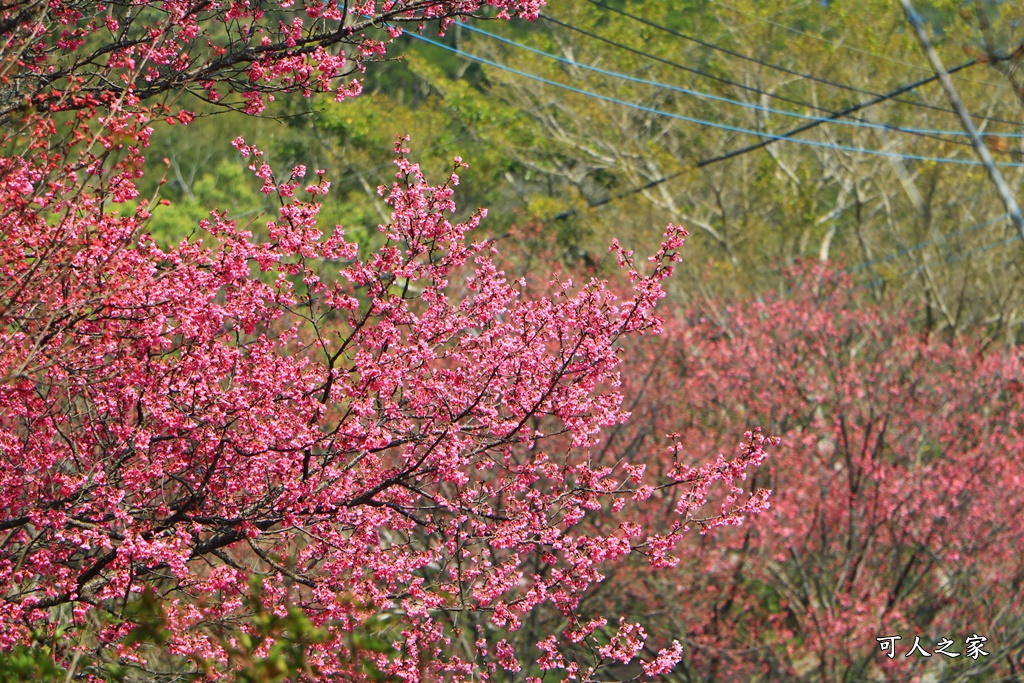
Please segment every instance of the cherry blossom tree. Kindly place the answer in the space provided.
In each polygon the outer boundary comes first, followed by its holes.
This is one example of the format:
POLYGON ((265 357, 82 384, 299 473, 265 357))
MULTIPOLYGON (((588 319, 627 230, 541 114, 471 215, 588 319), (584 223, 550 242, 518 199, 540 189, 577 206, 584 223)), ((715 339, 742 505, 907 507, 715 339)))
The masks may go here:
MULTIPOLYGON (((767 492, 737 487, 747 468, 761 463, 771 440, 751 432, 737 456, 648 477, 631 458, 607 465, 592 457, 604 431, 628 418, 619 389, 622 340, 663 330, 654 311, 686 233, 674 225, 644 268, 616 243, 612 245, 629 285, 620 297, 603 281, 548 277, 544 295, 526 296, 527 279, 510 280, 494 263, 495 244, 470 236, 485 213, 453 223, 459 158, 446 182, 431 186, 398 140, 396 181, 379 190, 393 210, 379 250, 362 259, 342 228, 318 224, 319 202, 331 185, 320 171, 271 168, 259 148, 240 138, 233 144, 279 207, 259 239, 212 206, 195 239, 160 249, 145 231, 152 202, 137 196, 146 146, 163 122, 188 125, 193 115, 176 102, 185 92, 254 114, 277 92, 333 91, 339 100, 359 93, 357 73, 383 54, 403 23, 449 22, 484 9, 474 1, 333 3, 167 2, 127 3, 17 2, 0 8, 0 121, 0 445, 0 652, 46 641, 56 662, 97 677, 117 664, 144 681, 231 674, 241 651, 268 657, 282 638, 295 644, 301 623, 311 627, 295 676, 306 679, 479 680, 560 668, 570 679, 589 679, 610 662, 627 663, 643 653, 643 630, 635 623, 580 618, 580 597, 602 579, 602 564, 639 552, 664 565, 685 528, 732 524, 767 507, 767 492), (610 521, 650 488, 677 499, 666 530, 610 521), (527 616, 543 608, 562 614, 566 624, 526 647, 509 644, 527 616), (145 639, 156 614, 160 637, 145 639)), ((669 670, 682 655, 678 644, 642 660, 651 674, 669 670)), ((501 15, 535 16, 538 1, 489 0, 501 15)))
MULTIPOLYGON (((1024 625, 1021 621, 1024 529, 1024 468, 1021 464, 1024 360, 1019 351, 970 339, 929 338, 908 326, 906 312, 885 314, 839 271, 805 266, 787 274, 784 291, 736 306, 703 306, 666 321, 667 336, 647 339, 628 356, 623 391, 633 419, 614 428, 602 448, 611 457, 647 463, 647 473, 659 478, 688 462, 725 450, 739 424, 761 424, 783 441, 768 465, 757 470, 747 486, 775 490, 767 520, 716 534, 712 541, 694 535, 682 538, 675 569, 654 571, 643 557, 628 557, 583 604, 599 614, 617 608, 630 620, 643 621, 653 649, 679 638, 688 652, 669 680, 867 681, 872 680, 1011 680, 1024 668, 1024 625), (983 635, 988 656, 966 657, 966 638, 983 635), (666 454, 655 438, 670 430, 678 431, 680 448, 666 454), (895 658, 886 656, 876 638, 897 635, 895 658), (952 656, 935 652, 943 638, 953 641, 952 656), (916 635, 930 657, 911 651, 916 635)), ((624 510, 634 524, 645 525, 670 513, 677 500, 655 489, 645 503, 624 510)))

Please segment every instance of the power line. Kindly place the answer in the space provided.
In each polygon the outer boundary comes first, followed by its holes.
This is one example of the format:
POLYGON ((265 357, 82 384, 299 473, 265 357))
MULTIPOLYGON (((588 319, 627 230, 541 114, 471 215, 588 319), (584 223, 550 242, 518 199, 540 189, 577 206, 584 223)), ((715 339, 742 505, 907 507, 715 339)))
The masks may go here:
MULTIPOLYGON (((819 126, 822 122, 813 122, 793 129, 774 138, 740 148, 724 154, 697 162, 693 168, 701 168, 745 154, 760 149, 781 139, 789 139, 798 134, 819 126)), ((835 114, 837 118, 892 98, 938 79, 937 75, 932 76, 900 87, 888 93, 861 104, 850 107, 835 114)), ((652 188, 682 175, 691 169, 685 168, 680 170, 592 204, 589 208, 594 208, 632 195, 652 188)), ((974 63, 960 64, 947 72, 951 73, 966 68, 974 63)), ((972 165, 980 165, 981 162, 976 162, 972 165)), ((564 216, 572 215, 574 210, 564 216)), ((796 138, 792 141, 801 141, 796 138)))
MULTIPOLYGON (((766 91, 687 66, 671 60, 665 59, 604 37, 573 25, 542 14, 540 18, 544 20, 621 49, 699 76, 745 90, 766 97, 830 114, 837 114, 834 110, 766 91)), ((965 142, 953 141, 947 141, 956 144, 970 144, 965 142)), ((936 136, 914 133, 926 137, 934 137, 936 136)), ((855 120, 863 120, 855 117, 849 117, 855 120)))
MULTIPOLYGON (((596 208, 614 201, 651 188, 681 175, 694 168, 700 168, 745 154, 781 140, 787 140, 798 144, 834 150, 910 160, 976 166, 982 162, 964 159, 907 154, 867 148, 857 148, 792 137, 800 133, 821 125, 824 121, 811 122, 780 135, 771 134, 668 112, 602 95, 537 76, 450 46, 415 33, 407 32, 413 38, 475 61, 549 85, 585 96, 643 111, 700 125, 760 137, 762 141, 712 158, 699 161, 692 166, 591 204, 587 208, 596 208)), ((845 115, 910 90, 934 79, 934 77, 903 86, 892 93, 837 113, 836 117, 845 115)), ((556 221, 575 215, 577 209, 570 209, 555 216, 556 221)), ((1024 167, 1024 164, 1003 162, 999 165, 1010 167, 1024 167)))
MULTIPOLYGON (((777 71, 834 87, 878 98, 880 93, 860 88, 767 62, 677 31, 617 8, 605 4, 597 0, 586 0, 593 5, 618 14, 634 21, 674 36, 694 43, 759 65, 777 71)), ((893 98, 886 98, 897 102, 955 115, 956 113, 950 109, 936 105, 893 98)), ((949 70, 950 73, 955 73, 978 63, 977 58, 949 70)), ((1020 122, 1011 121, 989 117, 989 121, 1019 126, 1020 122)), ((923 85, 937 79, 933 77, 922 82, 923 85)))
MULTIPOLYGON (((760 112, 764 112, 821 123, 833 123, 840 125, 877 130, 885 130, 923 136, 949 143, 958 143, 940 136, 969 137, 969 133, 959 130, 942 130, 910 128, 856 119, 841 119, 834 111, 831 116, 826 118, 782 110, 750 103, 704 92, 620 73, 581 63, 535 48, 472 26, 466 25, 464 29, 564 64, 620 79, 692 96, 701 99, 724 103, 760 112)), ((1024 138, 1023 133, 991 133, 988 137, 1011 138, 1024 138)))
MULTIPOLYGON (((777 141, 786 140, 799 144, 839 151, 897 158, 908 160, 976 166, 982 163, 974 160, 951 157, 939 157, 911 154, 868 148, 859 148, 791 137, 797 133, 817 126, 832 119, 824 119, 810 123, 783 134, 774 134, 692 117, 662 110, 596 93, 538 76, 450 46, 414 33, 405 33, 416 39, 478 62, 549 85, 582 95, 657 115, 680 120, 700 125, 767 139, 761 143, 714 158, 697 162, 697 168, 762 147, 777 141)), ((1000 162, 1003 167, 1023 168, 1024 163, 1000 162)), ((912 84, 899 89, 903 92, 916 86, 912 84)), ((865 103, 849 110, 864 108, 872 103, 865 103)))
MULTIPOLYGON (((1009 237, 993 241, 975 248, 969 250, 948 255, 944 260, 945 263, 953 263, 964 259, 970 256, 1003 246, 1022 239, 1021 234, 1014 234, 1009 237)), ((922 264, 906 270, 899 274, 899 277, 903 278, 921 271, 926 268, 926 264, 922 264)), ((872 281, 866 284, 866 287, 879 282, 884 282, 884 278, 880 278, 872 281)), ((1006 217, 1010 217, 1008 213, 1006 217)))
MULTIPOLYGON (((907 67, 918 71, 927 72, 932 71, 927 67, 877 54, 842 42, 831 41, 823 37, 806 32, 787 25, 776 22, 764 17, 749 13, 725 4, 716 0, 708 0, 712 3, 733 12, 747 17, 782 29, 803 36, 837 47, 862 54, 882 61, 907 67)), ((958 77, 958 79, 971 83, 996 87, 1005 87, 1007 83, 995 83, 987 81, 979 81, 958 77)))
POLYGON ((935 50, 928 36, 923 20, 909 0, 900 0, 907 19, 914 28, 921 46, 933 68, 952 106, 956 110, 962 126, 969 134, 973 146, 984 165, 1019 234, 1024 238, 1024 219, 1013 193, 993 159, 965 106, 964 106, 949 74, 935 50))
POLYGON ((957 231, 944 234, 939 239, 928 240, 906 247, 897 250, 883 256, 868 260, 846 269, 850 273, 872 266, 893 261, 905 255, 932 245, 940 244, 952 238, 971 233, 1009 218, 1009 214, 1004 214, 978 223, 957 231))
POLYGON ((757 94, 789 103, 795 105, 819 110, 828 113, 835 113, 830 110, 819 106, 773 93, 768 92, 719 76, 684 65, 677 62, 654 55, 604 37, 563 21, 556 19, 545 14, 540 14, 539 18, 550 23, 563 27, 588 37, 629 52, 696 75, 757 94))

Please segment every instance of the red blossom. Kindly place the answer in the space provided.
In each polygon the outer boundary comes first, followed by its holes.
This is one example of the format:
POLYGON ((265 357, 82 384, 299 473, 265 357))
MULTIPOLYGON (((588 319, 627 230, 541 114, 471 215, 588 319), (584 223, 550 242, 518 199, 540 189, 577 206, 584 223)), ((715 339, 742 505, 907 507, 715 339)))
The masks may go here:
MULTIPOLYGON (((400 140, 395 183, 381 191, 392 208, 382 247, 364 259, 340 227, 322 224, 319 201, 331 187, 323 172, 300 194, 304 166, 278 176, 258 148, 239 138, 232 143, 280 206, 260 242, 214 207, 197 227, 204 237, 162 250, 147 233, 147 202, 129 211, 155 121, 188 125, 195 115, 170 105, 183 90, 257 115, 278 92, 333 92, 337 101, 359 94, 365 61, 383 56, 399 27, 437 20, 441 29, 489 6, 506 15, 536 17, 540 0, 261 3, 163 1, 125 7, 51 1, 36 13, 6 9, 0 117, 6 125, 0 140, 0 604, 0 650, 30 642, 34 631, 54 633, 63 607, 75 633, 90 633, 98 657, 147 667, 147 651, 130 637, 134 624, 124 606, 159 587, 169 635, 166 653, 223 666, 248 624, 251 596, 276 615, 297 608, 330 634, 329 642, 311 646, 310 662, 325 680, 370 680, 377 674, 407 679, 486 680, 498 667, 516 672, 533 650, 508 644, 527 615, 545 610, 561 613, 572 626, 541 638, 545 665, 577 678, 593 675, 603 659, 625 662, 639 654, 643 631, 626 624, 598 657, 578 657, 571 646, 586 641, 596 653, 604 621, 580 618, 582 598, 604 578, 603 568, 640 552, 664 567, 685 523, 711 528, 765 508, 761 492, 742 498, 734 484, 764 457, 765 439, 752 433, 736 458, 660 479, 629 458, 610 466, 592 456, 608 430, 624 423, 620 351, 626 338, 660 333, 663 321, 653 313, 686 232, 670 225, 661 248, 641 270, 623 253, 624 297, 606 281, 554 277, 539 295, 526 291, 546 278, 510 282, 495 262, 495 245, 472 236, 486 212, 453 223, 455 172, 441 185, 427 183, 400 140), (687 498, 672 532, 660 536, 625 517, 596 532, 586 526, 613 505, 623 515, 668 486, 687 498), (397 624, 388 652, 358 652, 353 635, 377 621, 397 624), (487 633, 470 651, 453 644, 452 615, 471 615, 487 633), (363 33, 383 23, 392 30, 384 43, 363 33), (699 511, 724 486, 721 509, 699 511)), ((672 650, 650 666, 668 667, 672 650)))

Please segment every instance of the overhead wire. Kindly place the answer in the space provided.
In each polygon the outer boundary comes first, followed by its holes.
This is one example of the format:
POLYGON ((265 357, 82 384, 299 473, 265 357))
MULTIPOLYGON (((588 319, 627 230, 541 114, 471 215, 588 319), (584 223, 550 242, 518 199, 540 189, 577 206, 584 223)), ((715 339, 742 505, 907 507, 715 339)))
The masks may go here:
MULTIPOLYGON (((887 100, 938 110, 947 113, 956 113, 944 108, 917 102, 899 99, 899 96, 927 84, 938 80, 937 74, 897 88, 858 105, 854 105, 834 114, 829 119, 845 116, 887 100)), ((634 20, 713 49, 724 51, 734 56, 772 68, 776 66, 666 28, 654 23, 608 6, 596 0, 587 0, 595 5, 616 12, 634 20)), ((676 178, 688 172, 692 167, 687 167, 590 204, 588 208, 595 208, 652 188, 676 178)), ((699 168, 740 156, 764 147, 777 140, 771 139, 746 146, 718 156, 697 162, 694 167, 699 168)), ((781 138, 786 139, 817 126, 822 122, 816 122, 797 127, 783 134, 781 138)), ((952 74, 977 64, 979 60, 971 60, 948 70, 952 74)), ((567 218, 577 211, 573 209, 559 214, 556 218, 567 218)), ((1019 125, 1019 123, 991 117, 989 121, 1019 125)), ((803 75, 780 66, 781 70, 798 75, 803 75)), ((853 87, 830 82, 836 86, 848 89, 853 87)), ((606 43, 609 39, 590 34, 606 43)), ((553 20, 549 17, 542 15, 548 22, 553 20)), ((628 46, 624 49, 636 51, 628 46)), ((812 79, 818 78, 808 75, 812 79)))
POLYGON ((620 49, 698 76, 757 94, 798 106, 816 109, 828 113, 834 113, 832 110, 816 105, 759 89, 748 85, 682 64, 678 62, 657 56, 618 42, 545 14, 540 14, 539 18, 544 21, 562 27, 620 49))
MULTIPOLYGON (((901 86, 887 94, 848 108, 836 113, 836 118, 869 107, 903 93, 909 91, 938 79, 938 74, 901 86)), ((678 177, 689 171, 687 167, 679 170, 589 205, 594 208, 632 195, 652 188, 678 177)), ((701 168, 737 157, 765 147, 777 141, 777 139, 769 139, 754 144, 748 145, 714 157, 697 162, 693 168, 701 168)), ((797 140, 794 136, 820 125, 824 122, 812 122, 795 128, 780 135, 778 139, 788 139, 797 140)), ((976 162, 972 165, 981 165, 982 162, 976 162)), ((956 68, 965 68, 966 64, 956 68)), ((996 165, 1006 165, 1004 162, 996 165)))
MULTIPOLYGON (((911 154, 871 148, 860 148, 792 137, 795 133, 821 124, 831 119, 818 120, 784 134, 774 134, 670 112, 604 95, 548 79, 529 72, 523 71, 414 33, 406 33, 413 38, 492 67, 571 92, 660 116, 681 120, 699 125, 757 137, 764 139, 760 146, 776 141, 786 140, 799 144, 838 151, 889 157, 907 160, 975 166, 982 163, 974 160, 951 157, 941 157, 911 154)), ((1000 166, 1018 168, 1024 167, 1024 163, 1010 162, 1000 162, 1000 166)), ((708 160, 697 163, 705 165, 713 160, 708 160)), ((729 155, 739 154, 743 150, 737 150, 729 155)), ((868 105, 858 105, 859 109, 868 105)))
MULTIPOLYGON (((665 90, 669 90, 701 99, 724 103, 760 112, 821 123, 831 123, 852 127, 899 132, 927 137, 953 143, 958 141, 944 139, 940 136, 969 137, 969 133, 962 130, 945 130, 910 128, 856 119, 846 119, 836 116, 836 111, 829 117, 821 117, 783 110, 733 99, 726 97, 629 75, 574 61, 518 42, 489 32, 479 28, 467 25, 462 28, 486 37, 567 65, 604 75, 665 90)), ((1024 133, 989 133, 988 138, 1024 138, 1024 133)))
MULTIPOLYGON (((586 30, 566 22, 541 14, 539 18, 550 23, 560 26, 617 48, 701 77, 741 89, 758 95, 798 106, 817 110, 832 115, 837 115, 836 111, 818 105, 763 90, 675 62, 643 51, 586 30)), ((971 143, 956 141, 947 141, 956 144, 968 145, 971 143)), ((891 129, 897 129, 887 124, 879 124, 891 129)), ((913 133, 927 137, 937 137, 932 135, 925 135, 921 133, 913 133)), ((852 120, 863 120, 850 116, 852 120)))
MULTIPOLYGON (((931 73, 931 69, 928 67, 885 56, 842 42, 833 41, 818 35, 812 34, 790 26, 776 22, 764 17, 749 13, 716 0, 708 0, 712 4, 717 5, 725 9, 741 15, 782 29, 795 34, 804 36, 820 42, 850 51, 859 53, 879 60, 913 69, 918 71, 931 73)), ((996 83, 958 77, 957 78, 965 82, 996 87, 1006 87, 1007 83, 996 83)))
POLYGON ((940 244, 950 239, 971 233, 1009 218, 1008 213, 972 225, 963 229, 943 234, 937 239, 926 240, 910 246, 900 248, 883 256, 868 260, 847 268, 847 272, 855 272, 873 266, 893 261, 912 252, 917 251, 929 246, 940 244))
MULTIPOLYGON (((790 131, 784 137, 682 116, 605 96, 569 86, 526 72, 515 69, 499 63, 418 35, 410 33, 412 37, 467 58, 547 84, 620 105, 643 110, 660 115, 686 120, 699 124, 764 137, 773 138, 757 145, 759 147, 774 141, 788 139, 795 131, 790 131)), ((979 230, 1007 218, 1007 213, 943 235, 937 240, 928 240, 899 249, 884 256, 869 260, 846 269, 851 272, 882 263, 891 262, 907 254, 941 242, 979 230)), ((472 27, 465 27, 484 35, 553 59, 608 75, 666 88, 729 103, 750 106, 745 103, 642 79, 577 63, 472 27)), ((877 150, 850 148, 843 146, 798 139, 791 139, 789 141, 847 151, 949 163, 978 165, 978 162, 953 158, 927 157, 877 150)), ((947 257, 945 261, 949 262, 998 247, 1020 239, 1020 235, 1014 235, 1008 238, 997 240, 965 252, 947 257)), ((731 153, 699 162, 697 167, 722 159, 734 156, 745 151, 737 150, 731 153)), ((917 129, 897 129, 906 132, 945 134, 949 132, 917 129)), ((663 178, 633 189, 630 193, 645 189, 668 179, 663 178)), ((934 78, 902 86, 897 91, 904 92, 934 78)), ((809 117, 818 125, 834 121, 830 118, 809 117)), ((901 275, 909 275, 920 270, 926 266, 922 265, 906 271, 901 275)), ((614 197, 591 205, 598 206, 619 197, 614 197)), ((1016 164, 1004 163, 1003 166, 1024 167, 1024 164, 1016 164)), ((1018 134, 1009 134, 1004 137, 1023 137, 1018 134)), ((893 96, 891 94, 878 96, 887 99, 893 96)), ((841 116, 844 112, 834 112, 833 116, 841 116)), ((778 113, 788 115, 793 113, 783 111, 778 113)), ((680 175, 684 170, 673 175, 680 175)), ((753 107, 760 110, 764 107, 753 107)), ((878 281, 872 281, 868 286, 878 281)))
MULTIPOLYGON (((880 93, 835 81, 768 62, 703 40, 659 24, 621 9, 615 8, 597 0, 586 0, 592 4, 603 9, 616 13, 633 21, 713 50, 777 71, 833 87, 874 97, 879 97, 880 93)), ((900 103, 955 115, 956 112, 948 108, 921 102, 891 98, 887 98, 900 103)), ((952 74, 978 64, 979 60, 974 59, 947 70, 952 74)), ((1020 122, 988 117, 986 120, 1011 125, 1019 126, 1020 122)), ((938 79, 933 77, 925 82, 931 82, 938 79)))
MULTIPOLYGON (((739 156, 779 141, 786 140, 799 144, 826 149, 909 160, 977 166, 982 163, 976 160, 910 154, 867 148, 858 148, 793 137, 799 133, 821 125, 824 121, 810 122, 779 135, 744 128, 664 111, 578 88, 517 69, 431 39, 416 33, 406 32, 410 37, 472 60, 549 85, 585 96, 654 114, 714 128, 760 137, 761 141, 709 159, 700 160, 693 165, 623 192, 589 204, 588 208, 596 208, 666 182, 691 170, 739 156)), ((902 86, 893 92, 839 112, 837 116, 861 109, 912 89, 936 78, 932 77, 902 86)), ((577 209, 569 209, 553 217, 558 221, 576 214, 577 209)), ((998 162, 1001 167, 1024 167, 1024 163, 998 162)))
MULTIPOLYGON (((943 259, 946 264, 954 263, 974 255, 1000 247, 1021 240, 1023 237, 1019 234, 1014 234, 1008 237, 993 241, 966 251, 950 254, 943 259)), ((921 271, 927 267, 927 264, 923 263, 917 266, 907 269, 899 273, 898 277, 902 279, 921 271)), ((870 286, 884 282, 885 278, 878 278, 865 284, 864 286, 870 286)))

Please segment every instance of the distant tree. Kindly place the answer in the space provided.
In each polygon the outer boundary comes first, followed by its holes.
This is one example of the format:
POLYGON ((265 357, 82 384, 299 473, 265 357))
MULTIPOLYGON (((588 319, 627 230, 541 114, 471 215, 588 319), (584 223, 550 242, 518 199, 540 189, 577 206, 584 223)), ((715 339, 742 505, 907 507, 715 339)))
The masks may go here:
MULTIPOLYGON (((685 273, 670 296, 689 303, 701 296, 738 300, 777 285, 776 266, 809 257, 858 267, 857 280, 900 292, 895 305, 911 300, 924 323, 957 334, 980 325, 1011 341, 1020 327, 1024 278, 1018 244, 1004 233, 1004 208, 974 154, 938 85, 925 85, 753 151, 731 154, 844 110, 933 75, 899 5, 881 0, 838 0, 800 5, 774 0, 670 3, 638 0, 630 3, 594 2, 562 3, 546 9, 543 20, 526 26, 482 25, 464 30, 460 50, 485 58, 482 100, 515 106, 524 115, 493 138, 524 171, 512 178, 537 215, 576 235, 582 252, 595 253, 613 234, 634 248, 653 248, 660 235, 652 228, 665 222, 685 224, 691 232, 685 273), (541 144, 522 144, 524 131, 545 141, 541 144), (964 162, 928 161, 919 156, 964 162)), ((937 48, 951 67, 981 56, 977 65, 954 74, 957 86, 1001 164, 1021 161, 1019 96, 993 68, 1020 75, 1021 50, 1013 60, 985 56, 1016 51, 1023 37, 1016 4, 979 2, 977 12, 957 13, 958 3, 929 3, 937 48)), ((1024 179, 1021 168, 1004 167, 1006 180, 1020 197, 1024 179)))
MULTIPOLYGON (((693 308, 689 317, 666 319, 667 339, 647 339, 627 357, 623 391, 633 419, 615 429, 604 445, 609 456, 643 461, 656 479, 730 447, 739 424, 761 424, 784 440, 770 463, 754 472, 748 491, 764 485, 775 491, 767 519, 705 539, 694 535, 681 540, 674 570, 656 569, 632 555, 583 604, 599 614, 617 608, 630 620, 643 621, 653 645, 679 638, 688 654, 667 681, 935 681, 1015 680, 1024 668, 1024 557, 1024 469, 1019 454, 1024 446, 1024 360, 1020 351, 965 338, 956 344, 924 335, 908 326, 906 312, 887 313, 839 271, 804 264, 786 274, 784 289, 743 305, 693 308), (929 654, 947 637, 960 657, 905 655, 918 635, 929 654), (976 633, 987 638, 987 656, 965 657, 965 639, 976 633), (898 634, 896 658, 886 657, 876 638, 898 634), (673 430, 680 447, 667 452, 655 437, 673 430)), ((622 512, 641 526, 666 515, 677 501, 655 489, 647 500, 622 512)))

